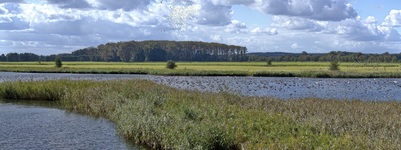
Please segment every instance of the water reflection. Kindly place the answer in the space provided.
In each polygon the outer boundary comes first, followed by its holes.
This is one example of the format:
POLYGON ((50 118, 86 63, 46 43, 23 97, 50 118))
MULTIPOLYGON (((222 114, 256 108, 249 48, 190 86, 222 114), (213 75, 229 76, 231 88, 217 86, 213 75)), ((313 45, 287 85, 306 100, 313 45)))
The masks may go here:
POLYGON ((50 102, 39 102, 35 104, 20 103, 18 104, 2 101, 0 101, 0 149, 4 150, 25 149, 138 149, 129 143, 126 143, 124 139, 118 136, 113 124, 104 119, 96 119, 89 117, 67 112, 54 108, 45 108, 48 106, 55 107, 48 104, 50 102))

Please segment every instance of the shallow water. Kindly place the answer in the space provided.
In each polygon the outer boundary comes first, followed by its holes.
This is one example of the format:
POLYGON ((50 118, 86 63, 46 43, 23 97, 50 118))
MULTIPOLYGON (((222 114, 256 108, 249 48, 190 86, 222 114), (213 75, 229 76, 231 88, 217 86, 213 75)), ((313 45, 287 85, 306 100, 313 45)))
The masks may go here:
POLYGON ((38 105, 33 103, 24 105, 2 101, 0 104, 0 149, 4 150, 27 149, 33 150, 52 149, 138 149, 117 135, 114 124, 104 119, 97 119, 64 111, 54 108, 48 108, 42 104, 38 105))
POLYGON ((270 96, 285 99, 292 99, 314 97, 328 99, 352 100, 353 99, 375 101, 401 101, 401 79, 329 79, 307 78, 274 78, 252 77, 167 77, 163 78, 160 78, 156 81, 163 84, 185 89, 193 89, 205 91, 216 91, 223 90, 243 95, 260 96, 270 96))
POLYGON ((275 77, 271 78, 265 77, 196 77, 174 76, 133 75, 94 74, 59 74, 37 73, 0 73, 0 82, 22 80, 26 81, 33 80, 57 80, 61 79, 82 80, 103 80, 126 79, 146 79, 154 81, 158 83, 182 89, 186 89, 216 92, 220 90, 228 91, 237 94, 255 96, 270 96, 285 99, 290 99, 314 97, 329 99, 340 99, 347 100, 354 99, 374 101, 401 101, 401 79, 364 79, 331 79, 309 78, 281 78, 275 77))

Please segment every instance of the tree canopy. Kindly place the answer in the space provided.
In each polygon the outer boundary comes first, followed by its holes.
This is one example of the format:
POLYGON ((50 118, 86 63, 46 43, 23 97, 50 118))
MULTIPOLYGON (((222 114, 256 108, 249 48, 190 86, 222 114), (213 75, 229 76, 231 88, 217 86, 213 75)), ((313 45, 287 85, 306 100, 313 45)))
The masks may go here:
POLYGON ((246 55, 247 51, 246 47, 214 43, 187 41, 140 41, 142 42, 134 41, 130 41, 128 42, 123 42, 102 44, 96 47, 92 47, 79 50, 72 52, 71 57, 75 57, 81 61, 110 61, 133 62, 165 61, 169 60, 180 61, 246 61, 247 59, 246 55))

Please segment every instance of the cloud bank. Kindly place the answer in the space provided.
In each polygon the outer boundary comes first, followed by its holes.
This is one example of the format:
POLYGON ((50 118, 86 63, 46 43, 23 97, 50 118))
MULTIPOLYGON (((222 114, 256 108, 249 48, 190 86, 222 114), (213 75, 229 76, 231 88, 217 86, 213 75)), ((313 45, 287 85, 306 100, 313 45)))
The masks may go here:
POLYGON ((69 1, 59 0, 43 0, 38 3, 21 0, 0 0, 0 53, 17 52, 31 52, 41 54, 50 54, 70 52, 77 49, 96 45, 108 42, 131 40, 190 40, 219 42, 247 46, 250 51, 276 51, 297 52, 301 51, 324 52, 335 50, 374 52, 378 50, 394 52, 398 52, 401 45, 401 37, 399 32, 401 27, 401 10, 391 10, 386 17, 377 19, 372 16, 362 18, 348 0, 155 0, 143 1, 121 0, 73 0, 69 1), (271 24, 256 25, 247 25, 240 19, 232 19, 234 5, 242 5, 273 17, 271 24), (385 20, 380 23, 376 20, 385 20))

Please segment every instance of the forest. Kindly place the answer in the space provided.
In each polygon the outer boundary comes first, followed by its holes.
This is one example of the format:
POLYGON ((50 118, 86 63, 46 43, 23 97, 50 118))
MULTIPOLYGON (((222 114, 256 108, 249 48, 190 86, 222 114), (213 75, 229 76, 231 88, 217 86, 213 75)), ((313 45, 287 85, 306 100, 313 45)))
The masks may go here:
POLYGON ((249 53, 246 47, 216 43, 212 43, 192 41, 130 41, 126 42, 108 43, 77 50, 70 53, 44 56, 31 53, 10 53, 0 55, 0 62, 11 62, 54 61, 58 56, 64 61, 84 61, 107 62, 160 62, 170 60, 188 62, 192 61, 203 62, 225 62, 264 61, 268 60, 282 62, 290 61, 293 62, 297 61, 304 62, 321 62, 337 60, 343 62, 401 62, 401 54, 391 54, 387 52, 380 54, 366 54, 358 52, 332 51, 328 53, 308 53, 304 51, 300 53, 264 52, 266 53, 249 53))

